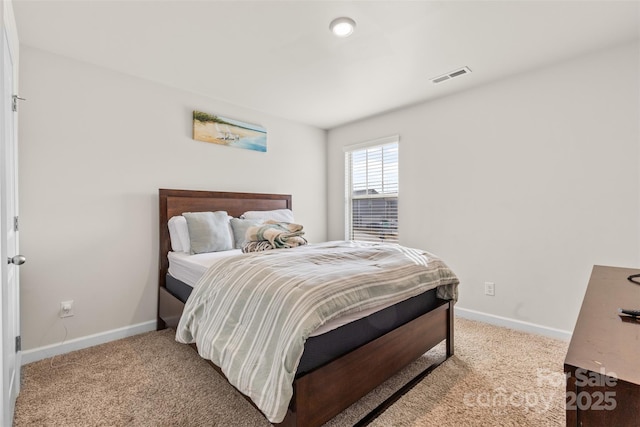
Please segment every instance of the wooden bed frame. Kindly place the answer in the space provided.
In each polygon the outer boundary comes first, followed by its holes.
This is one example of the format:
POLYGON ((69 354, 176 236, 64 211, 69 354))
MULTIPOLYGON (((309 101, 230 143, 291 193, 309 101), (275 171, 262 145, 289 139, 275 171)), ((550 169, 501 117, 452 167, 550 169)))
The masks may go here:
MULTIPOLYGON (((294 382, 294 393, 285 419, 279 426, 297 426, 312 427, 319 426, 335 416, 439 343, 446 339, 446 358, 454 354, 453 328, 453 301, 440 300, 440 304, 429 312, 346 354, 314 370, 296 378, 294 382)), ((167 254, 171 249, 167 220, 184 212, 213 211, 223 210, 236 217, 249 210, 291 209, 291 195, 159 189, 159 237, 159 276, 158 329, 177 326, 184 307, 183 303, 166 289, 166 275, 168 271, 168 261, 167 254)))

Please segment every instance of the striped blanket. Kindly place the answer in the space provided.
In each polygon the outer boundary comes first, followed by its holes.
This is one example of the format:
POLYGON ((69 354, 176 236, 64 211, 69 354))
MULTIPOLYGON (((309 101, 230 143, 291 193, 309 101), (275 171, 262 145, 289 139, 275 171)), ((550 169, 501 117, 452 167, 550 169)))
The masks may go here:
POLYGON ((230 383, 250 398, 272 423, 282 422, 293 393, 293 380, 307 339, 319 326, 339 316, 379 306, 382 302, 396 303, 437 287, 438 298, 456 300, 458 280, 452 271, 438 258, 426 252, 397 245, 356 242, 328 242, 279 251, 270 251, 238 255, 220 260, 209 269, 196 285, 186 304, 177 329, 176 340, 183 343, 197 343, 199 354, 220 367, 230 383))
POLYGON ((306 240, 302 235, 304 235, 303 226, 298 224, 283 222, 267 221, 263 224, 248 228, 246 234, 247 243, 243 244, 242 251, 245 253, 284 248, 290 248, 308 244, 306 240))

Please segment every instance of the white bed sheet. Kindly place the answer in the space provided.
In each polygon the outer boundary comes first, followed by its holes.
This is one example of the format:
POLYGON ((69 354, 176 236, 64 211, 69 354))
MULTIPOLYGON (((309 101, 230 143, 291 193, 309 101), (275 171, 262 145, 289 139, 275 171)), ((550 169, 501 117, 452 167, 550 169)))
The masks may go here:
POLYGON ((168 256, 169 264, 168 271, 170 275, 192 287, 194 287, 197 282, 211 265, 218 260, 227 257, 242 254, 241 248, 226 251, 205 253, 192 255, 182 252, 169 252, 168 256))
MULTIPOLYGON (((217 261, 226 257, 242 254, 241 248, 226 251, 206 253, 192 255, 182 252, 168 252, 169 267, 168 271, 170 275, 179 280, 192 287, 194 286, 211 265, 217 261)), ((332 320, 321 326, 313 333, 309 336, 315 336, 320 335, 352 322, 360 319, 395 304, 390 302, 359 312, 348 314, 332 320)))

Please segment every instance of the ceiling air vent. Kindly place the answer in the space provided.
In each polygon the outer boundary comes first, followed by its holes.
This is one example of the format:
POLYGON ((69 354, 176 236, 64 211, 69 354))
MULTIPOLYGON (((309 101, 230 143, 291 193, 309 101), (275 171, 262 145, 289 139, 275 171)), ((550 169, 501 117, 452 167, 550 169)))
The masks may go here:
POLYGON ((471 73, 471 71, 468 67, 465 67, 458 69, 448 73, 431 79, 432 83, 436 84, 445 81, 452 79, 452 78, 471 73))

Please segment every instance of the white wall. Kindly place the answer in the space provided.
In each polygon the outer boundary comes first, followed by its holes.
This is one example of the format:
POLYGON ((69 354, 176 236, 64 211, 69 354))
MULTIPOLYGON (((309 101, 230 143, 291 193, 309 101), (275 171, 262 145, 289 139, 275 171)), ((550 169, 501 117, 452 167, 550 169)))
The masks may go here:
POLYGON ((326 135, 325 131, 118 73, 31 48, 22 45, 20 68, 20 95, 28 99, 20 111, 20 205, 21 249, 29 260, 21 269, 23 349, 37 348, 62 341, 65 325, 69 330, 68 340, 156 319, 158 252, 158 188, 169 188, 292 194, 296 220, 304 225, 310 242, 326 240, 326 135), (268 132, 267 154, 195 141, 191 138, 192 114, 194 108, 264 125, 268 132), (59 303, 65 300, 75 300, 75 316, 62 321, 58 317, 59 303))
POLYGON ((333 129, 328 133, 328 203, 329 239, 340 239, 344 237, 343 210, 344 185, 343 146, 393 134, 400 134, 400 243, 426 249, 443 257, 461 278, 459 307, 562 330, 572 331, 593 264, 640 267, 639 76, 638 43, 634 43, 556 64, 458 94, 333 129), (484 281, 495 282, 496 296, 483 295, 484 281))

